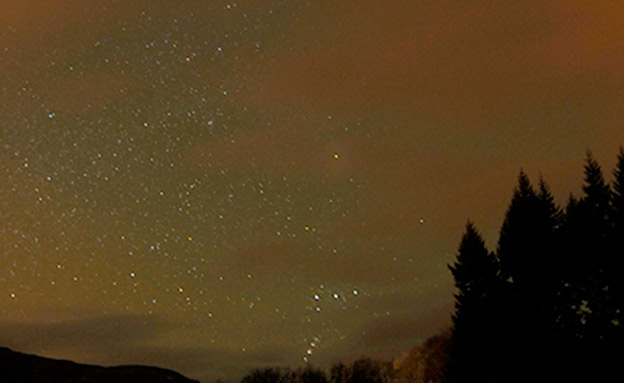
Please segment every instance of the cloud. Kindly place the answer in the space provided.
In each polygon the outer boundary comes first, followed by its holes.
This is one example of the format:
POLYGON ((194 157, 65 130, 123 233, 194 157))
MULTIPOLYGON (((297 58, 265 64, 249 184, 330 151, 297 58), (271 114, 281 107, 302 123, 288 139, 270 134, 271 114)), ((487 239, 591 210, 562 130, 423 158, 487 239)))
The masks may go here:
POLYGON ((120 356, 112 364, 128 364, 129 360, 133 364, 162 366, 182 373, 190 378, 199 379, 204 382, 214 381, 220 379, 227 381, 235 381, 252 369, 270 366, 282 366, 294 361, 286 359, 288 355, 284 350, 272 349, 265 349, 247 352, 240 352, 226 349, 211 347, 184 348, 149 346, 135 346, 130 349, 126 355, 120 356))
POLYGON ((212 169, 215 173, 224 168, 233 169, 237 171, 255 171, 260 168, 263 173, 279 177, 286 175, 304 176, 318 178, 322 176, 338 177, 347 173, 355 164, 351 163, 348 155, 351 145, 346 139, 337 136, 342 127, 338 127, 330 121, 305 121, 298 119, 288 119, 272 126, 262 126, 239 135, 234 139, 228 136, 215 138, 201 142, 186 151, 184 161, 187 168, 205 171, 212 169), (342 155, 340 160, 335 157, 337 153, 342 155))
MULTIPOLYGON (((84 319, 63 320, 52 322, 24 322, 8 321, 0 322, 0 345, 21 352, 59 359, 65 359, 83 363, 109 366, 118 365, 148 365, 171 369, 195 379, 209 380, 238 378, 251 369, 269 365, 283 365, 297 363, 292 358, 297 354, 268 346, 245 352, 213 346, 179 346, 162 343, 164 339, 180 330, 179 325, 155 315, 121 314, 101 316, 91 315, 84 319)), ((80 310, 73 310, 74 314, 90 315, 80 310)), ((52 309, 51 314, 59 311, 52 309)))
POLYGON ((384 301, 376 303, 370 302, 378 307, 384 307, 390 315, 380 312, 378 317, 371 319, 362 325, 358 333, 363 335, 356 341, 361 343, 362 348, 372 355, 378 353, 393 356, 397 356, 422 342, 427 338, 450 326, 450 314, 452 310, 452 303, 445 299, 439 298, 451 294, 448 288, 440 288, 439 292, 426 296, 425 294, 417 295, 412 291, 386 295, 371 299, 384 301))
MULTIPOLYGON (((169 348, 146 345, 176 330, 176 326, 155 316, 141 315, 108 315, 75 320, 67 320, 52 322, 0 322, 0 344, 16 351, 60 359, 67 359, 82 363, 103 365, 138 364, 152 365, 176 370, 185 374, 196 371, 210 356, 209 350, 197 349, 169 348)), ((221 354, 215 351, 212 356, 221 354)))
POLYGON ((56 322, 37 322, 33 323, 19 322, 0 322, 0 343, 12 348, 26 352, 43 353, 52 350, 65 350, 70 349, 83 351, 86 356, 93 352, 101 353, 111 349, 122 349, 140 342, 156 338, 174 329, 173 324, 161 320, 153 316, 141 315, 112 315, 101 317, 93 317, 85 319, 60 321, 56 322), (98 350, 93 350, 93 345, 98 345, 98 350))
POLYGON ((403 118, 426 122, 446 131, 485 129, 508 122, 510 116, 532 113, 547 117, 562 99, 586 97, 588 88, 597 83, 612 89, 612 79, 621 83, 623 71, 624 28, 620 22, 624 7, 603 2, 580 1, 568 2, 503 2, 495 0, 469 3, 457 2, 417 2, 394 0, 387 2, 365 1, 347 5, 333 4, 302 20, 301 30, 309 32, 307 36, 296 36, 305 41, 292 50, 279 53, 250 78, 250 92, 243 92, 251 103, 263 109, 282 112, 329 113, 346 116, 363 116, 385 110, 403 118))

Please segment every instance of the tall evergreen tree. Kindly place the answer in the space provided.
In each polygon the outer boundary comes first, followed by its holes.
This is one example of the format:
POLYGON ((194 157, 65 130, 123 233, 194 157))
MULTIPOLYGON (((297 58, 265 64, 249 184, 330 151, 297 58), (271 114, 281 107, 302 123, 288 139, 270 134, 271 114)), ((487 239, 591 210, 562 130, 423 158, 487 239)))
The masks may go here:
POLYGON ((552 353, 557 351, 553 348, 557 341, 557 314, 556 307, 559 302, 558 290, 563 286, 563 273, 560 266, 564 259, 565 254, 561 245, 562 235, 561 231, 563 219, 563 214, 561 210, 556 204, 549 187, 544 180, 540 178, 537 194, 537 200, 538 204, 536 222, 536 241, 542 245, 535 249, 538 253, 535 261, 542 265, 534 269, 534 283, 530 285, 531 297, 536 317, 536 326, 534 330, 544 345, 540 348, 543 352, 539 357, 543 357, 545 353, 552 353))
POLYGON ((610 187, 604 179, 601 168, 590 152, 587 152, 584 168, 583 194, 579 200, 571 198, 566 209, 564 228, 564 246, 566 258, 562 268, 564 272, 564 283, 559 292, 560 301, 558 305, 560 339, 564 348, 562 354, 566 356, 568 364, 591 367, 575 371, 576 376, 594 377, 596 371, 605 371, 610 353, 608 341, 612 317, 609 309, 614 286, 609 286, 609 274, 615 260, 614 256, 612 196, 610 187))
POLYGON ((578 317, 574 306, 576 302, 580 302, 582 295, 582 281, 585 276, 583 260, 583 252, 581 248, 583 224, 578 199, 570 195, 562 218, 561 241, 562 256, 559 265, 560 281, 557 287, 555 303, 555 315, 557 330, 555 335, 562 341, 567 340, 581 336, 578 317))
POLYGON ((453 332, 448 349, 449 357, 445 371, 447 383, 462 382, 495 382, 498 371, 494 356, 495 351, 494 342, 496 334, 492 331, 492 327, 496 321, 496 294, 500 287, 497 262, 493 254, 488 251, 482 238, 472 223, 468 222, 460 244, 456 262, 449 267, 455 279, 455 284, 458 290, 455 296, 455 312, 453 316, 453 332))
POLYGON ((536 211, 537 215, 535 222, 536 226, 535 231, 537 242, 542 245, 538 248, 539 254, 539 259, 537 260, 541 265, 536 271, 535 276, 540 284, 539 288, 544 289, 549 289, 548 294, 554 294, 553 290, 562 277, 558 267, 563 258, 563 253, 560 247, 560 230, 562 225, 563 215, 561 209, 557 206, 555 202, 549 186, 541 177, 540 179, 537 194, 537 207, 536 211))
POLYGON ((521 172, 501 229, 497 250, 497 254, 501 264, 501 273, 506 282, 504 303, 502 307, 506 326, 502 328, 503 345, 507 359, 502 361, 506 372, 505 381, 525 381, 532 374, 532 370, 545 362, 545 355, 549 350, 549 335, 554 325, 554 313, 553 308, 556 285, 554 279, 557 269, 556 232, 559 226, 560 213, 546 183, 540 179, 538 193, 534 190, 526 174, 521 172), (519 363, 519 360, 526 360, 530 354, 530 363, 519 363))
POLYGON ((585 215, 579 199, 570 194, 565 210, 562 227, 563 245, 565 257, 561 266, 565 282, 570 286, 575 286, 581 284, 587 270, 587 266, 584 262, 584 250, 585 244, 584 225, 585 215))
POLYGON ((482 239, 472 224, 468 223, 455 264, 450 266, 457 288, 453 333, 448 345, 448 360, 445 367, 445 382, 604 381, 622 380, 624 376, 619 365, 624 358, 624 225, 624 149, 621 148, 614 174, 613 189, 604 179, 601 169, 589 151, 585 159, 583 193, 580 199, 570 197, 564 214, 559 210, 546 183, 541 179, 536 192, 525 173, 521 172, 502 226, 495 257, 487 251, 482 239))
POLYGON ((573 284, 587 284, 587 280, 583 280, 589 274, 594 274, 604 268, 607 263, 609 243, 611 208, 611 193, 609 185, 605 182, 601 168, 590 152, 587 152, 584 169, 583 196, 579 199, 571 197, 566 209, 565 222, 565 227, 567 251, 569 253, 566 267, 568 281, 573 284))
POLYGON ((621 272, 622 263, 624 263, 624 148, 620 147, 619 153, 616 166, 613 172, 614 178, 612 185, 612 215, 613 235, 618 267, 620 272, 621 272))
MULTIPOLYGON (((624 358, 624 318, 624 148, 620 147, 616 165, 613 171, 611 225, 611 253, 610 264, 607 269, 606 274, 608 286, 608 298, 606 312, 606 321, 607 331, 605 335, 606 341, 605 347, 612 351, 608 352, 609 366, 617 366, 624 358)), ((622 371, 618 375, 622 377, 622 371)))
POLYGON ((501 274, 508 283, 525 285, 530 284, 536 263, 533 258, 537 255, 535 250, 540 244, 535 241, 528 241, 526 239, 538 237, 533 233, 537 230, 536 221, 538 206, 538 199, 527 175, 521 170, 518 179, 518 184, 515 189, 501 229, 498 243, 497 254, 501 264, 501 274))
POLYGON ((585 229, 587 244, 587 250, 593 254, 591 267, 598 271, 604 268, 606 259, 609 255, 609 244, 611 206, 610 202, 611 198, 611 193, 610 186, 605 182, 601 168, 589 151, 586 158, 583 190, 584 194, 580 202, 582 206, 585 220, 585 229))
POLYGON ((611 198, 610 186, 605 182, 601 168, 588 151, 586 160, 583 190, 584 194, 580 202, 580 209, 583 219, 582 225, 583 229, 581 247, 583 252, 586 274, 588 278, 584 284, 585 292, 583 301, 588 313, 586 325, 590 344, 589 348, 601 348, 606 335, 604 331, 608 326, 608 284, 607 271, 613 263, 614 254, 610 235, 611 231, 610 219, 612 215, 610 202, 611 198))

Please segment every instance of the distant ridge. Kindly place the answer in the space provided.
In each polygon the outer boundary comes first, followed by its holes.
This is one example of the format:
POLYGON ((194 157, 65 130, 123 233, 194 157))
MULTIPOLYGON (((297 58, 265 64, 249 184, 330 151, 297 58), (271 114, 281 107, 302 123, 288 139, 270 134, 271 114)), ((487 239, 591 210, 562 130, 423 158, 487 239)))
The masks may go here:
POLYGON ((125 366, 109 367, 81 364, 70 361, 52 359, 16 352, 4 347, 0 347, 0 382, 5 383, 128 383, 199 383, 198 381, 189 379, 174 371, 156 367, 144 366, 125 366))

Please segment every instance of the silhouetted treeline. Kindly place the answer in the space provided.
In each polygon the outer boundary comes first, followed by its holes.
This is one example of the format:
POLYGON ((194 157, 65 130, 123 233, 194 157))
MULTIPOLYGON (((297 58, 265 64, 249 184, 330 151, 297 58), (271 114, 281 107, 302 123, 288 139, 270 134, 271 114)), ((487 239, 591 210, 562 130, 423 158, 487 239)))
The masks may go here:
POLYGON ((448 346, 444 374, 446 383, 491 382, 522 382, 559 381, 564 382, 597 381, 610 375, 609 381, 624 381, 624 369, 618 365, 624 361, 623 325, 624 303, 624 150, 620 149, 612 184, 606 182, 601 169, 590 153, 586 156, 582 197, 570 197, 564 209, 558 208, 546 183, 542 180, 534 187, 525 173, 521 172, 503 223, 495 253, 488 251, 482 238, 472 223, 468 223, 454 264, 450 266, 457 289, 452 335, 448 346))
POLYGON ((455 263, 449 267, 454 277, 457 289, 452 331, 432 337, 422 345, 414 348, 406 358, 392 363, 362 358, 349 365, 337 363, 327 372, 309 367, 297 370, 270 368, 254 370, 242 379, 241 383, 458 383, 575 382, 624 382, 624 325, 624 150, 620 149, 611 184, 607 182, 599 165, 589 152, 585 160, 582 196, 570 196, 563 209, 557 205, 546 182, 541 179, 534 186, 525 173, 521 171, 504 219, 495 252, 489 251, 476 227, 469 221, 461 241, 455 263))
POLYGON ((329 376, 322 370, 310 366, 300 369, 294 371, 287 368, 265 368, 253 370, 241 380, 241 383, 382 383, 389 382, 392 377, 393 369, 391 362, 381 362, 364 357, 355 361, 349 366, 342 363, 338 363, 332 366, 330 370, 329 376))

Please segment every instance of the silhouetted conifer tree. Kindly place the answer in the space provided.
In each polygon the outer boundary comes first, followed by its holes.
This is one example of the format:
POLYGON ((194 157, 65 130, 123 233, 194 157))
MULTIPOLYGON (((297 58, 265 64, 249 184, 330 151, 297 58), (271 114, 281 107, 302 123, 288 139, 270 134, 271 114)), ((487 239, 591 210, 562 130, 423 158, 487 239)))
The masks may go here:
POLYGON ((538 198, 526 174, 521 171, 518 180, 518 185, 514 191, 511 203, 507 210, 503 224, 500 232, 497 253, 501 266, 501 276, 510 284, 528 285, 533 278, 538 263, 535 258, 539 255, 537 249, 541 247, 541 243, 527 239, 537 239, 541 236, 538 232, 537 220, 539 207, 538 198))
POLYGON ((583 329, 575 304, 582 301, 583 293, 583 278, 586 277, 584 271, 584 252, 582 248, 583 236, 583 218, 580 213, 579 202, 574 196, 570 194, 563 217, 561 236, 561 247, 563 256, 559 263, 560 274, 554 304, 556 327, 554 334, 564 353, 566 349, 571 349, 572 345, 582 338, 583 329))
MULTIPOLYGON (((624 358, 624 148, 620 147, 616 165, 613 174, 611 201, 611 244, 609 264, 606 269, 607 291, 608 297, 606 311, 606 322, 607 330, 605 336, 606 340, 605 345, 609 369, 619 365, 624 358)), ((622 378, 624 374, 620 371, 609 371, 610 374, 617 375, 622 378)))
POLYGON ((589 151, 586 158, 585 171, 583 190, 584 194, 580 202, 585 221, 584 229, 587 251, 594 254, 586 265, 591 267, 592 271, 603 273, 605 267, 609 262, 610 238, 609 240, 610 231, 611 205, 610 206, 611 194, 609 185, 605 182, 601 168, 589 151))
POLYGON ((621 381, 624 377, 620 364, 624 357, 624 159, 624 149, 620 148, 612 189, 605 181, 600 167, 588 151, 584 168, 583 195, 578 199, 570 196, 564 214, 558 209, 547 185, 541 180, 536 192, 525 173, 521 172, 502 226, 495 260, 486 250, 482 240, 472 225, 468 224, 455 265, 450 267, 458 289, 453 333, 448 346, 448 356, 444 370, 446 382, 605 381, 621 381))
MULTIPOLYGON (((624 260, 624 148, 620 147, 617 163, 614 172, 614 179, 612 187, 613 191, 612 198, 613 214, 612 212, 614 247, 615 257, 613 265, 614 277, 613 279, 618 289, 618 294, 624 294, 624 260)), ((620 325, 624 326, 623 320, 619 320, 620 325)), ((624 303, 624 297, 619 301, 624 303)), ((624 309, 619 312, 624 315, 624 309)))
POLYGON ((580 250, 582 251, 584 269, 586 277, 583 282, 582 301, 577 303, 585 315, 583 324, 586 328, 584 339, 587 350, 595 355, 597 351, 602 349, 610 319, 608 313, 608 302, 609 298, 607 270, 613 263, 614 256, 611 238, 611 193, 609 185, 605 182, 601 168, 588 151, 586 159, 583 190, 584 194, 579 203, 579 212, 581 216, 580 250))
POLYGON ((542 253, 539 261, 542 267, 537 268, 535 277, 537 278, 541 288, 548 288, 548 294, 552 296, 555 288, 559 283, 562 276, 560 269, 560 264, 564 258, 563 249, 560 248, 561 238, 561 229, 563 218, 563 214, 560 208, 556 205, 549 187, 543 179, 540 179, 537 194, 537 201, 538 205, 537 212, 535 233, 538 241, 541 245, 539 249, 542 253))
POLYGON ((564 256, 561 260, 561 281, 556 292, 555 308, 557 325, 555 331, 557 338, 558 352, 554 353, 558 358, 557 366, 562 373, 561 379, 596 379, 601 371, 606 371, 609 364, 607 360, 612 353, 608 339, 612 337, 610 331, 613 327, 615 284, 609 276, 615 265, 614 217, 610 187, 605 181, 600 166, 588 151, 585 161, 584 172, 583 195, 579 200, 571 196, 566 209, 562 227, 561 246, 564 256), (570 365, 578 366, 573 372, 568 369, 570 365))
POLYGON ((527 381, 535 368, 547 368, 543 363, 545 353, 549 352, 549 338, 554 325, 554 301, 558 259, 556 241, 557 231, 559 227, 560 214, 548 187, 544 181, 540 180, 539 189, 536 194, 525 172, 521 172, 502 226, 499 239, 497 253, 501 266, 501 274, 505 282, 501 299, 504 318, 500 333, 502 337, 501 353, 507 357, 499 362, 505 367, 505 381, 527 381), (517 362, 525 359, 525 363, 517 362))
POLYGON ((499 352, 501 357, 496 361, 502 366, 503 374, 502 381, 520 381, 526 379, 526 370, 518 371, 517 361, 531 349, 535 334, 533 331, 537 326, 535 313, 531 309, 531 296, 534 295, 529 287, 539 262, 536 258, 540 255, 536 221, 538 209, 538 198, 526 174, 521 171, 518 180, 518 184, 514 191, 511 202, 507 210, 501 229, 498 243, 497 254, 501 267, 501 275, 505 282, 504 287, 500 292, 502 320, 499 324, 499 352))
POLYGON ((592 251, 588 243, 586 227, 587 221, 587 205, 577 198, 570 196, 565 210, 561 243, 565 256, 561 265, 562 281, 558 288, 554 307, 556 314, 556 322, 557 326, 554 332, 557 348, 553 355, 553 361, 555 368, 560 372, 559 381, 581 381, 591 376, 592 354, 589 350, 589 340, 591 332, 587 323, 591 312, 589 306, 591 291, 589 287, 592 251), (576 365, 574 369, 569 368, 576 365))
POLYGON ((495 295, 500 287, 500 281, 498 275, 498 265, 494 256, 486 249, 484 241, 471 222, 467 223, 465 232, 461 241, 457 258, 455 263, 449 267, 455 279, 455 285, 458 291, 455 296, 455 312, 453 316, 453 333, 448 348, 448 358, 445 369, 446 382, 450 383, 461 382, 486 382, 495 381, 498 370, 493 355, 494 349, 493 344, 496 334, 492 327, 497 321, 497 307, 495 295))
POLYGON ((528 331, 533 331, 536 341, 534 354, 539 360, 536 367, 552 375, 557 375, 554 363, 549 362, 552 356, 559 352, 558 339, 557 306, 559 302, 559 292, 563 285, 563 273, 560 266, 565 260, 565 252, 561 245, 562 241, 562 232, 563 214, 561 210, 556 204, 549 187, 544 180, 540 179, 537 194, 538 203, 535 233, 537 243, 542 244, 536 249, 538 253, 535 260, 540 264, 534 270, 534 283, 527 286, 528 302, 528 308, 534 311, 534 328, 528 331))
POLYGON ((624 253, 624 148, 620 147, 617 163, 613 173, 614 179, 612 186, 613 210, 613 216, 614 236, 617 240, 617 246, 621 254, 624 253))

